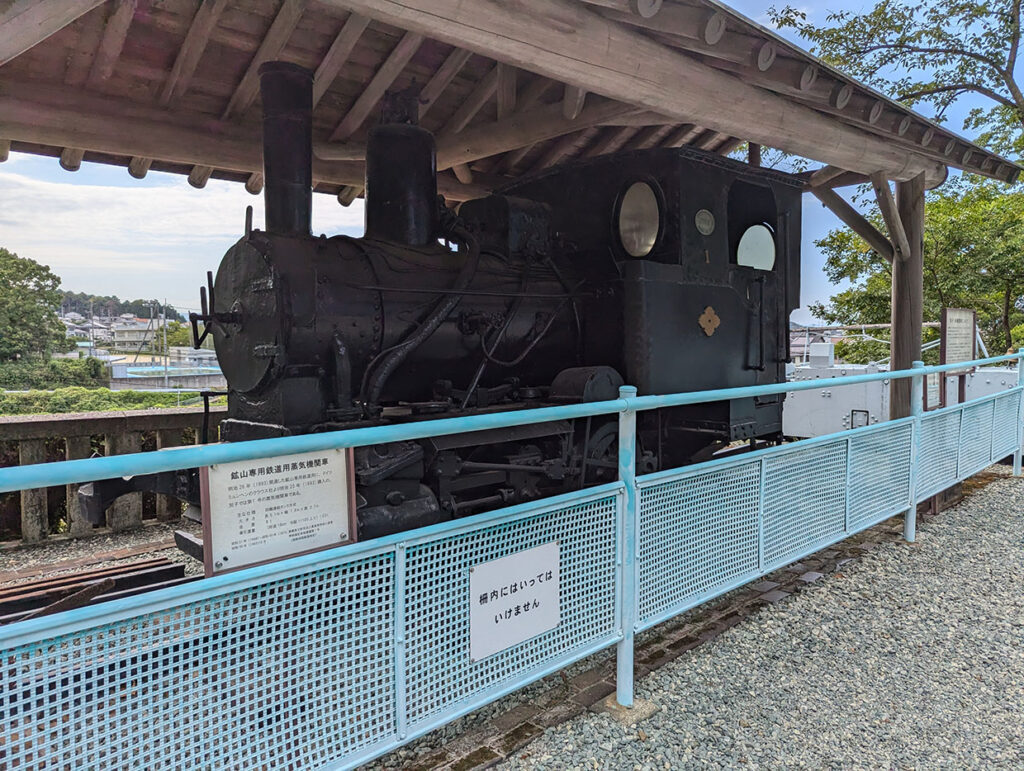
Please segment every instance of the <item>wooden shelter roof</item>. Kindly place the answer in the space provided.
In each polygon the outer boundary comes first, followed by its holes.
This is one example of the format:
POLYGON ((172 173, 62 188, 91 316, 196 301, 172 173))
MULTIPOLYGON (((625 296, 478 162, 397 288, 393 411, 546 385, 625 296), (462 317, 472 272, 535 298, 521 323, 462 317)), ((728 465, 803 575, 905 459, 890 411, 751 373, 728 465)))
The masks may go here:
POLYGON ((745 141, 786 150, 827 164, 809 178, 818 186, 866 180, 871 174, 905 182, 923 173, 928 187, 942 183, 948 166, 1007 181, 1015 180, 1021 169, 838 72, 715 0, 226 0, 11 0, 0 8, 0 160, 10 149, 58 157, 65 169, 76 170, 83 160, 123 165, 137 178, 151 169, 183 173, 199 188, 211 177, 240 181, 254 194, 263 186, 257 68, 271 58, 290 61, 314 70, 314 178, 317 191, 336 193, 345 204, 362 192, 364 140, 385 92, 421 86, 421 123, 438 137, 439 191, 455 201, 477 197, 517 177, 573 159, 629 149, 689 145, 724 154, 745 141))

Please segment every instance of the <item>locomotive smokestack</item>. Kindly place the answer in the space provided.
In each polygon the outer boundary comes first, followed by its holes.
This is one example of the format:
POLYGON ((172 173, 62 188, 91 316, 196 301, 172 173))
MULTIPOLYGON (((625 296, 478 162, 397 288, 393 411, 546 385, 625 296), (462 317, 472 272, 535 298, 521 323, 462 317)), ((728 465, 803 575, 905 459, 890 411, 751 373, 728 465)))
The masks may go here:
POLYGON ((365 237, 413 246, 426 246, 437 239, 437 211, 436 153, 433 135, 416 125, 394 122, 374 126, 369 133, 366 155, 365 237))
POLYGON ((263 116, 263 149, 265 188, 266 229, 269 233, 283 235, 309 235, 311 231, 312 181, 312 72, 300 66, 285 62, 271 61, 261 65, 259 69, 263 116))

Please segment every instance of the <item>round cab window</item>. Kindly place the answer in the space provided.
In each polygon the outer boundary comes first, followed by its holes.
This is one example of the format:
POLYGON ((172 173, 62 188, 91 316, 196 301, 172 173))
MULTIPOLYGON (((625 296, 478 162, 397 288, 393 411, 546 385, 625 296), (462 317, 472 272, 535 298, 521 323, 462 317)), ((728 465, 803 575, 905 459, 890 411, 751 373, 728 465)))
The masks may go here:
POLYGON ((773 232, 765 225, 758 224, 747 228, 740 239, 737 249, 736 261, 738 265, 750 267, 761 270, 771 270, 774 266, 776 255, 774 236, 773 232))
POLYGON ((644 257, 653 249, 659 235, 661 214, 657 195, 649 184, 642 182, 636 182, 629 187, 620 203, 618 221, 619 239, 624 250, 632 257, 644 257))

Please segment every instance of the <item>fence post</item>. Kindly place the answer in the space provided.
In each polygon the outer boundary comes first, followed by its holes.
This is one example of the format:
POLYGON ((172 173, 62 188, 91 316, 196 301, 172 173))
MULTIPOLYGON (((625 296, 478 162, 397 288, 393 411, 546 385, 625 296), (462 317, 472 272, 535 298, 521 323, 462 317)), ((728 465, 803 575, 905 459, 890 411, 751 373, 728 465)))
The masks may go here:
MULTIPOLYGON (((1021 476, 1022 472, 1022 444, 1024 444, 1024 420, 1024 391, 1019 394, 1017 422, 1017 440, 1013 457, 1013 472, 1014 476, 1021 476)), ((1017 370, 1017 387, 1024 386, 1024 348, 1018 349, 1017 370)))
MULTIPOLYGON (((636 571, 635 556, 638 515, 638 498, 635 471, 636 437, 636 411, 628 407, 619 413, 618 434, 618 476, 625 486, 625 498, 620 525, 620 598, 622 638, 617 647, 616 658, 616 700, 623 707, 633 707, 634 673, 634 630, 636 619, 636 571)), ((636 396, 637 388, 630 386, 620 386, 619 397, 624 400, 636 396)))
MULTIPOLYGON (((904 537, 907 542, 911 543, 915 541, 916 535, 917 500, 916 492, 918 459, 921 437, 921 417, 923 413, 924 375, 919 373, 911 376, 910 413, 913 420, 909 487, 910 495, 910 505, 905 515, 904 530, 904 537)), ((923 361, 917 360, 911 364, 913 369, 921 369, 925 366, 923 361)))

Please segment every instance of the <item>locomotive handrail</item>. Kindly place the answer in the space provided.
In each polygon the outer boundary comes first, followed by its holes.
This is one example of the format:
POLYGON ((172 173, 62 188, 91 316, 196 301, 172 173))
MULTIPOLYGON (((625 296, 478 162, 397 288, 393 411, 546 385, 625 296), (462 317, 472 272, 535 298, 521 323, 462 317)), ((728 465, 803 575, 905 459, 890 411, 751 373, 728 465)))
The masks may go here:
MULTIPOLYGON (((174 448, 158 452, 148 452, 19 466, 0 469, 0 493, 151 473, 347 447, 355 447, 571 419, 614 414, 628 410, 641 411, 740 398, 758 397, 821 388, 823 380, 801 381, 664 395, 645 395, 595 402, 528 409, 302 435, 174 448)), ((880 372, 826 379, 830 388, 872 382, 906 378, 1020 360, 1023 352, 989 358, 889 372, 880 372)))

